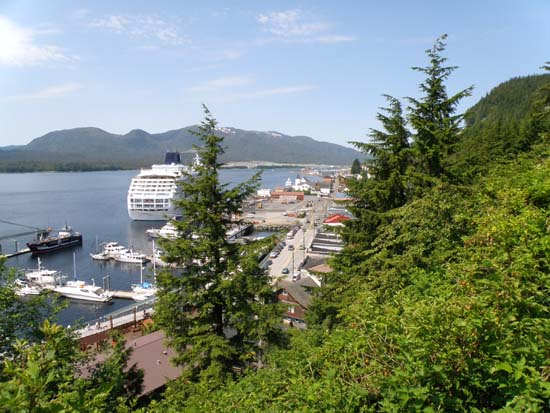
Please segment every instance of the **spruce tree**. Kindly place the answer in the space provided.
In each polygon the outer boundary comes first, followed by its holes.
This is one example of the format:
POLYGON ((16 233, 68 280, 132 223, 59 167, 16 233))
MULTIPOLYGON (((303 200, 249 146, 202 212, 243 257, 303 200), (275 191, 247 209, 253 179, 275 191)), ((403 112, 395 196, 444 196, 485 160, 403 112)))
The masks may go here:
POLYGON ((355 175, 361 174, 362 169, 360 161, 357 158, 353 161, 350 172, 355 175))
POLYGON ((341 233, 347 245, 342 252, 334 258, 333 265, 336 270, 324 277, 325 284, 318 293, 323 296, 322 300, 315 300, 310 310, 309 320, 312 324, 325 323, 328 327, 333 322, 342 303, 342 291, 348 288, 351 280, 365 272, 360 268, 372 248, 372 242, 376 238, 378 228, 389 220, 387 212, 405 204, 408 196, 406 174, 411 162, 409 141, 410 133, 407 128, 407 123, 404 117, 401 102, 392 96, 384 95, 390 105, 377 114, 377 119, 382 123, 382 130, 370 129, 370 143, 350 142, 370 158, 366 163, 370 177, 349 181, 349 194, 353 200, 349 208, 355 218, 347 222, 341 233))
POLYGON ((183 235, 175 240, 162 242, 168 260, 183 268, 179 274, 168 271, 159 277, 160 289, 155 318, 168 337, 170 345, 179 353, 174 361, 183 367, 185 381, 198 381, 203 380, 213 386, 220 385, 231 373, 235 364, 245 365, 249 362, 258 362, 264 348, 280 338, 280 314, 268 276, 259 267, 256 255, 226 240, 226 233, 235 215, 240 213, 243 201, 255 191, 259 181, 259 173, 246 182, 230 187, 220 183, 219 175, 220 167, 219 157, 223 154, 223 138, 215 135, 217 122, 205 106, 205 119, 196 132, 202 142, 202 147, 196 147, 202 163, 195 167, 196 171, 181 182, 181 189, 185 195, 176 201, 183 218, 175 222, 176 229, 183 235))
POLYGON ((414 143, 413 147, 416 153, 418 164, 417 171, 432 177, 439 177, 445 174, 444 160, 452 153, 459 136, 461 122, 463 118, 462 114, 455 114, 459 102, 465 97, 471 95, 473 87, 469 87, 449 97, 447 93, 445 82, 457 66, 444 66, 447 59, 441 55, 445 48, 447 35, 443 35, 435 41, 434 46, 426 51, 431 63, 425 67, 413 67, 413 69, 426 75, 425 81, 419 85, 424 95, 418 99, 409 97, 409 121, 415 132, 413 137, 414 143))

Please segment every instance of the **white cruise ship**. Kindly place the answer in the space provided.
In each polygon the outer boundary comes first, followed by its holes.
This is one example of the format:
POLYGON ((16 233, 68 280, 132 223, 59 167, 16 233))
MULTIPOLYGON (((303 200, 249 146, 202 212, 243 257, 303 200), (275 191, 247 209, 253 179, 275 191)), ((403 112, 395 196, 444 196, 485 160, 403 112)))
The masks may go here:
MULTIPOLYGON (((175 207, 172 201, 179 189, 178 188, 177 182, 183 178, 185 173, 192 173, 193 169, 185 165, 181 164, 180 154, 176 152, 167 152, 165 159, 165 163, 161 165, 152 165, 151 169, 142 169, 139 174, 132 179, 129 189, 127 199, 127 207, 129 216, 133 220, 144 220, 159 221, 169 219, 178 215, 175 207)), ((200 161, 197 154, 194 161, 196 165, 200 161)))

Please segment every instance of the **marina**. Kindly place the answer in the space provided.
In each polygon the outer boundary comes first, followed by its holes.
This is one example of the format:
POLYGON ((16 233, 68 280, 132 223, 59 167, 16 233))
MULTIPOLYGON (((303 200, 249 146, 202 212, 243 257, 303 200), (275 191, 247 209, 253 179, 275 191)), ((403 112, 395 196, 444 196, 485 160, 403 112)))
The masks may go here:
MULTIPOLYGON (((76 255, 79 279, 91 283, 92 278, 98 281, 108 276, 113 297, 110 303, 90 303, 68 299, 69 307, 61 311, 59 319, 62 324, 73 325, 79 321, 85 324, 89 321, 126 307, 132 297, 131 285, 140 283, 140 264, 117 263, 113 260, 100 261, 91 259, 90 254, 97 254, 96 236, 99 243, 115 241, 124 246, 151 255, 153 250, 153 240, 146 235, 145 231, 152 228, 161 229, 166 221, 132 221, 128 216, 126 199, 130 180, 136 175, 135 171, 113 171, 62 173, 0 174, 0 216, 6 221, 27 225, 28 229, 17 229, 12 225, 0 222, 0 237, 8 237, 0 241, 2 252, 7 257, 6 266, 24 270, 38 267, 36 257, 19 249, 32 239, 37 227, 62 228, 66 222, 83 234, 82 245, 41 255, 42 267, 57 270, 66 275, 73 275, 73 251, 76 255), (26 235, 13 237, 23 231, 26 235)), ((299 170, 282 168, 263 171, 262 186, 275 187, 284 183, 288 176, 295 176, 299 170)), ((252 169, 223 169, 220 176, 224 183, 239 183, 251 177, 257 171, 252 169)), ((148 263, 143 271, 143 281, 153 282, 153 263, 148 263)))

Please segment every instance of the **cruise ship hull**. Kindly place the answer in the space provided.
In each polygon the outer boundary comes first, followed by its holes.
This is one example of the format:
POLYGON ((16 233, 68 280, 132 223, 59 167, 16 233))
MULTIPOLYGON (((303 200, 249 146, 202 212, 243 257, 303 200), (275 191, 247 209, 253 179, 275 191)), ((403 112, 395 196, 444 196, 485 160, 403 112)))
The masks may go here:
POLYGON ((144 211, 135 211, 129 209, 128 212, 130 219, 137 221, 166 221, 179 215, 175 211, 171 212, 144 211))

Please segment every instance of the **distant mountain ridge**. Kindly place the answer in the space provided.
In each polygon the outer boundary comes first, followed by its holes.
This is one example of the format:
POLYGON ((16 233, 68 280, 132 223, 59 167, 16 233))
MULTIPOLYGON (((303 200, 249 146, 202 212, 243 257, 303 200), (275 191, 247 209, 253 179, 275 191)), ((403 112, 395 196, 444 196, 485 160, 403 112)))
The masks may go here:
MULTIPOLYGON (((0 148, 0 163, 10 162, 72 162, 103 165, 120 163, 122 168, 144 166, 162 161, 165 151, 181 151, 184 161, 189 162, 194 154, 193 145, 199 144, 199 139, 193 132, 197 126, 190 126, 185 128, 152 134, 140 129, 135 129, 123 135, 110 133, 96 127, 84 127, 50 132, 33 140, 25 146, 0 148)), ((229 127, 218 127, 216 133, 224 138, 225 152, 221 158, 223 162, 256 161, 296 164, 319 164, 350 165, 355 158, 364 159, 363 155, 354 149, 331 143, 318 141, 306 136, 291 136, 273 131, 264 132, 258 131, 250 131, 229 127)))

